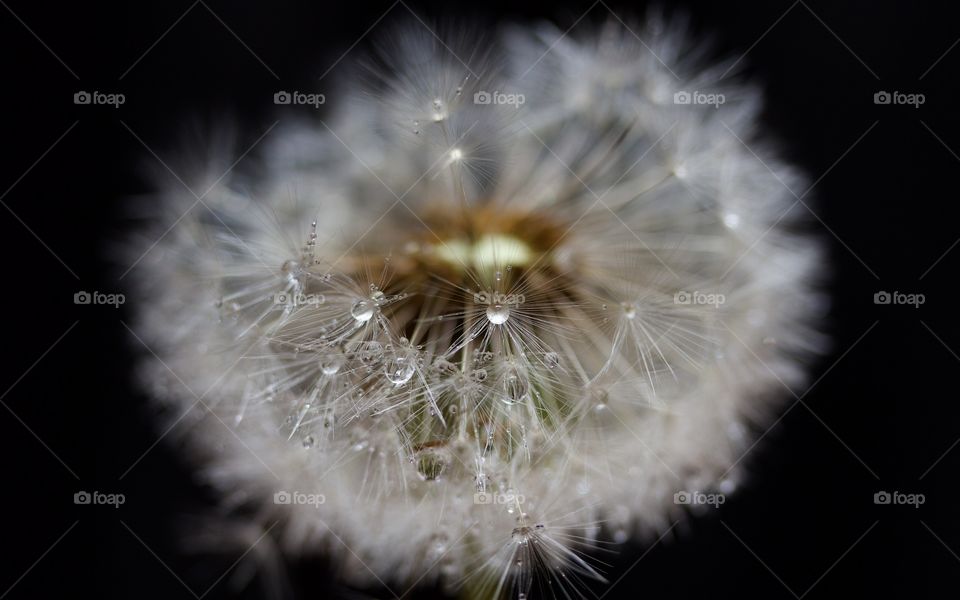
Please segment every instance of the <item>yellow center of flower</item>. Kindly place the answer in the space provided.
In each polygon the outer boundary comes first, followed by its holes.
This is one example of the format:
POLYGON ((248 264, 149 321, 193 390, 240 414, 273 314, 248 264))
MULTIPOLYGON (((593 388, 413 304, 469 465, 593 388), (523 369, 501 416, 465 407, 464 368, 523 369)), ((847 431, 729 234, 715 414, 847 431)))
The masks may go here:
POLYGON ((434 248, 437 257, 455 267, 465 266, 479 272, 484 272, 502 265, 521 267, 529 265, 534 259, 535 253, 528 244, 516 237, 504 234, 487 234, 474 241, 462 239, 454 239, 443 242, 438 242, 434 248))

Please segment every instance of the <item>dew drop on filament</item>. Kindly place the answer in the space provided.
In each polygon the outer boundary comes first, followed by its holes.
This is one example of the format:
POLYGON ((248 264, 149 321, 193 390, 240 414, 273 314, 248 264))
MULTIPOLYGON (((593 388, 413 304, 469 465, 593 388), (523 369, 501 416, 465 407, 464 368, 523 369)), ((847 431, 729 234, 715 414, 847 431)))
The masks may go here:
POLYGON ((512 368, 508 372, 504 380, 504 394, 501 399, 506 405, 514 405, 518 403, 526 401, 529 397, 529 382, 525 375, 524 375, 517 370, 512 368))
POLYGON ((320 359, 320 367, 323 374, 329 376, 335 375, 340 369, 344 361, 342 355, 336 354, 329 354, 320 359))
POLYGON ((560 361, 559 353, 554 352, 547 352, 544 356, 544 362, 547 367, 552 369, 558 366, 560 361))
POLYGON ((415 365, 413 360, 408 357, 393 357, 384 364, 385 375, 388 380, 396 385, 402 385, 408 382, 412 377, 415 371, 415 365))
POLYGON ((358 300, 353 305, 351 309, 351 316, 358 322, 366 322, 370 320, 374 313, 374 305, 372 302, 365 300, 358 300))
POLYGON ((491 304, 486 310, 486 315, 490 323, 496 325, 500 325, 506 322, 510 315, 510 308, 501 304, 491 304))
POLYGON ((434 362, 433 367, 438 374, 447 376, 455 374, 457 372, 457 368, 454 364, 447 360, 442 358, 439 358, 434 362))

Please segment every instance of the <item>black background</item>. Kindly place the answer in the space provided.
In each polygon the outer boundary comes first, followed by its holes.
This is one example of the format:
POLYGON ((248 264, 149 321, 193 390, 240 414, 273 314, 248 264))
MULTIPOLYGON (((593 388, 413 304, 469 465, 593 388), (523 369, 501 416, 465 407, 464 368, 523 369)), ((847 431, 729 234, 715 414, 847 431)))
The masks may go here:
MULTIPOLYGON (((767 94, 766 126, 784 141, 785 155, 819 181, 809 197, 831 251, 833 352, 814 367, 815 382, 745 460, 752 477, 720 510, 678 526, 676 539, 625 549, 609 561, 610 597, 742 598, 931 597, 955 594, 960 573, 957 473, 960 459, 956 377, 960 336, 954 317, 960 291, 953 285, 960 259, 956 210, 960 141, 957 117, 960 20, 932 2, 681 2, 699 34, 712 33, 719 57, 747 53, 744 64, 767 94), (919 508, 873 504, 878 490, 924 493, 927 502, 919 508), (922 107, 874 105, 873 94, 880 90, 925 93, 922 107), (924 293, 922 307, 874 305, 873 294, 880 290, 924 293)), ((234 597, 226 572, 236 556, 204 560, 186 555, 178 548, 180 518, 210 509, 212 498, 190 480, 189 471, 153 424, 147 398, 130 383, 133 361, 142 351, 124 328, 132 308, 76 306, 72 295, 79 290, 123 291, 112 245, 132 227, 125 210, 131 196, 149 189, 142 172, 175 155, 184 125, 231 117, 244 127, 243 148, 279 118, 271 96, 277 89, 314 89, 319 76, 392 6, 390 1, 355 0, 339 4, 280 2, 81 3, 58 5, 5 0, 0 12, 4 160, 0 217, 5 359, 0 383, 3 456, 4 554, 0 592, 13 600, 93 591, 98 597, 147 598, 234 597), (77 490, 121 491, 127 502, 120 508, 73 505, 77 490), (73 105, 76 90, 123 92, 127 103, 120 108, 73 105)), ((487 2, 470 5, 404 0, 373 28, 369 36, 412 11, 428 22, 437 17, 465 17, 472 23, 553 18, 565 29, 590 8, 580 26, 617 16, 643 15, 642 3, 487 2)), ((293 588, 302 598, 345 594, 331 586, 323 563, 289 564, 293 588)), ((331 86, 339 74, 336 66, 322 83, 331 86)), ((384 589, 370 589, 372 597, 390 597, 384 589)))

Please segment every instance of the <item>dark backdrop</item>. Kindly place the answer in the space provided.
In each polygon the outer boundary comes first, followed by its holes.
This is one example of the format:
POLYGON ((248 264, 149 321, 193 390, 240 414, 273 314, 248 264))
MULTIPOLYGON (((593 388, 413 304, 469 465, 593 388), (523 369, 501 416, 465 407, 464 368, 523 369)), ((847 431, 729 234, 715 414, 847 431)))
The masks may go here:
MULTIPOLYGON (((486 20, 552 18, 565 28, 590 8, 584 22, 642 14, 644 3, 508 2, 493 0, 471 5, 404 0, 376 25, 392 0, 354 0, 346 3, 185 1, 52 4, 4 0, 0 9, 0 56, 3 64, 2 139, 6 152, 0 179, 4 362, 0 375, 5 559, 0 574, 0 598, 39 598, 91 591, 99 598, 233 598, 226 571, 236 556, 203 562, 179 553, 177 521, 212 504, 208 496, 155 429, 145 397, 129 381, 137 348, 122 323, 131 319, 127 308, 75 306, 72 295, 81 290, 123 291, 108 263, 112 242, 128 231, 124 199, 147 189, 141 166, 175 155, 174 134, 192 119, 200 123, 232 114, 253 141, 274 121, 273 91, 308 88, 364 33, 414 10, 420 17, 461 16, 486 20), (121 491, 128 499, 120 509, 73 504, 77 490, 121 491), (122 92, 127 102, 119 108, 75 105, 71 98, 78 90, 122 92)), ((834 352, 817 365, 813 384, 746 459, 753 476, 722 509, 685 525, 678 539, 625 550, 610 560, 611 596, 750 598, 937 597, 954 594, 960 574, 960 527, 956 481, 960 458, 956 378, 960 337, 955 318, 960 229, 955 218, 960 141, 956 115, 960 28, 956 13, 922 2, 775 0, 768 2, 682 2, 698 31, 714 33, 718 56, 740 54, 769 99, 765 122, 785 143, 789 157, 819 181, 809 197, 831 251, 834 352), (881 290, 923 293, 927 302, 919 308, 874 304, 874 294, 881 290), (873 104, 879 90, 924 93, 927 102, 919 108, 873 104), (919 508, 873 504, 880 490, 924 493, 927 502, 919 508)), ((325 565, 292 564, 293 586, 303 598, 341 594, 327 585, 325 565)))

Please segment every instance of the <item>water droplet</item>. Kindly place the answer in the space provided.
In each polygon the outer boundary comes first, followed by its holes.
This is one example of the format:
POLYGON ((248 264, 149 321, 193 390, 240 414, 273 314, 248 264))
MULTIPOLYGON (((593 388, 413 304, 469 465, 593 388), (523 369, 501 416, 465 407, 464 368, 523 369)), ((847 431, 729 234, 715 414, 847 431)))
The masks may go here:
POLYGON ((315 440, 313 436, 307 435, 309 436, 304 437, 302 441, 302 446, 305 448, 310 448, 314 446, 315 440))
POLYGON ((739 226, 740 222, 740 216, 735 213, 728 213, 723 216, 722 220, 725 226, 731 229, 735 229, 739 226))
POLYGON ((324 375, 331 376, 337 373, 345 362, 345 358, 340 353, 332 353, 322 357, 320 360, 320 366, 321 370, 324 375))
POLYGON ((384 301, 385 297, 384 293, 380 290, 376 290, 371 294, 371 298, 375 303, 379 305, 384 301))
POLYGON ((624 303, 623 308, 625 317, 631 320, 635 318, 637 313, 635 304, 629 303, 624 303))
POLYGON ((434 111, 432 116, 433 122, 438 122, 442 121, 446 118, 446 114, 444 109, 442 100, 438 98, 433 100, 432 104, 434 111))
POLYGON ((472 376, 473 380, 479 383, 484 381, 487 377, 487 373, 486 369, 481 369, 474 370, 471 376, 472 376))
POLYGON ((358 300, 353 305, 351 309, 351 314, 357 322, 365 322, 370 320, 374 314, 375 310, 374 304, 372 302, 365 300, 358 300))
POLYGON ((486 310, 486 315, 490 323, 496 325, 500 325, 506 322, 510 315, 510 310, 507 306, 499 304, 492 304, 486 310))
POLYGON ((421 478, 427 481, 434 481, 439 479, 443 472, 446 466, 446 461, 440 453, 433 451, 428 451, 423 453, 418 457, 417 464, 417 471, 421 478))
POLYGON ((518 403, 527 401, 529 398, 529 382, 527 378, 515 368, 511 368, 504 378, 504 394, 501 398, 504 403, 508 405, 514 405, 518 403))
POLYGON ((352 350, 360 361, 368 365, 378 362, 382 358, 383 352, 383 347, 379 342, 373 341, 367 342, 360 342, 352 350))
POLYGON ((387 379, 396 385, 402 385, 408 382, 412 377, 415 371, 415 363, 412 358, 404 356, 394 356, 384 364, 384 369, 387 379))
POLYGON ((457 368, 454 364, 447 360, 442 358, 438 358, 434 363, 433 366, 436 372, 441 375, 451 375, 457 372, 457 368))
POLYGON ((594 405, 594 410, 597 412, 603 412, 607 407, 609 395, 607 390, 603 388, 598 387, 591 389, 590 394, 591 399, 594 405))
POLYGON ((559 354, 555 352, 547 352, 544 357, 544 362, 547 367, 552 369, 558 366, 560 361, 559 354))

